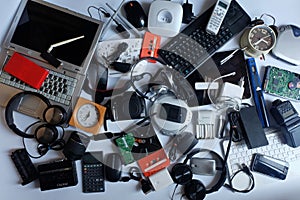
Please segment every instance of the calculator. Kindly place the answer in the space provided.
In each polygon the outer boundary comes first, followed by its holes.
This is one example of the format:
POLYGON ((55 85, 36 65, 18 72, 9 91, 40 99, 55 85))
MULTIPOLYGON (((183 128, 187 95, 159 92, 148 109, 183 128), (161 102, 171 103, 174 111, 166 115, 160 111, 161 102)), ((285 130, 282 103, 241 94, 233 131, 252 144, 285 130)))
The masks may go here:
POLYGON ((103 151, 98 151, 96 152, 85 152, 85 153, 82 158, 81 163, 82 161, 82 188, 84 193, 101 192, 105 192, 104 175, 103 155, 103 151))

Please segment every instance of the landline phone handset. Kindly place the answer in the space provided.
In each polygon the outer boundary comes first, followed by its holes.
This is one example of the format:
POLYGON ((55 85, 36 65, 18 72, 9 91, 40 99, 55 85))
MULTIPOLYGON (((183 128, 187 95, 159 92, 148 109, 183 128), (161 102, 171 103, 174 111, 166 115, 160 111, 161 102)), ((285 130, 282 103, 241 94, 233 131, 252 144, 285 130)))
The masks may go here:
POLYGON ((222 23, 225 18, 226 14, 229 9, 229 6, 231 2, 231 0, 218 0, 211 15, 206 28, 206 31, 211 34, 216 35, 218 34, 220 28, 222 23))

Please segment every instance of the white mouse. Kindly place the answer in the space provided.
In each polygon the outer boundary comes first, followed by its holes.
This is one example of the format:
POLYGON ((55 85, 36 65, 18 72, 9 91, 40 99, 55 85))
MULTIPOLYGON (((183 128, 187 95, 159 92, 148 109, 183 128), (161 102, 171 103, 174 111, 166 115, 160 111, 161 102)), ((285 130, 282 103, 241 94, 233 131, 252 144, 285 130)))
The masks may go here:
POLYGON ((276 46, 273 48, 272 53, 276 58, 283 60, 294 65, 300 65, 300 28, 294 25, 287 25, 280 27, 279 32, 280 30, 277 40, 276 46))

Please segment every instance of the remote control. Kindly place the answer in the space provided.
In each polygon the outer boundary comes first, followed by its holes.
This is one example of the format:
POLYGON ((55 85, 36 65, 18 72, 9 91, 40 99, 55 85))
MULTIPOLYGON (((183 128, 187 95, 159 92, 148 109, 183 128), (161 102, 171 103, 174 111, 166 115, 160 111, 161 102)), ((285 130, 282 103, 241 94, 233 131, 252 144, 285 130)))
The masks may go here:
POLYGON ((99 151, 95 152, 85 152, 85 153, 82 158, 82 183, 83 191, 84 193, 99 192, 103 192, 105 191, 104 178, 104 166, 102 162, 103 162, 103 153, 102 151, 99 151))
POLYGON ((227 12, 228 11, 231 0, 218 0, 211 15, 208 23, 206 27, 206 31, 211 34, 216 35, 218 34, 219 30, 227 12))

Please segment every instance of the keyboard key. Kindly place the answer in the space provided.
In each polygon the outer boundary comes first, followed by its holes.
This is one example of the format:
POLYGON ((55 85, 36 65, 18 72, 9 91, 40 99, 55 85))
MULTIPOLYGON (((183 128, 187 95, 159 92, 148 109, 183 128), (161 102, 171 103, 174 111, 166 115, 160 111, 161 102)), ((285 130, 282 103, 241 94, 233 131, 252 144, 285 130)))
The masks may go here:
POLYGON ((3 70, 0 76, 0 82, 1 82, 19 89, 26 91, 30 91, 37 92, 43 95, 53 101, 64 104, 65 105, 69 105, 71 102, 71 98, 70 98, 73 94, 76 86, 77 80, 60 73, 56 72, 50 70, 48 75, 39 90, 33 88, 16 78, 11 76, 5 72, 3 70), (68 94, 68 97, 67 101, 55 97, 61 97, 64 93, 66 99, 68 94))
POLYGON ((211 35, 205 31, 206 25, 213 10, 214 6, 213 6, 206 11, 197 18, 184 29, 175 37, 159 50, 158 53, 163 60, 168 64, 174 67, 178 71, 185 77, 187 77, 195 70, 199 67, 222 46, 228 41, 235 35, 244 29, 251 22, 251 18, 247 14, 237 2, 233 1, 230 6, 228 13, 231 13, 225 17, 224 22, 218 34, 219 35, 211 35), (177 65, 183 62, 188 63, 188 65, 177 65), (234 23, 228 23, 233 21, 231 18, 234 18, 234 23))

